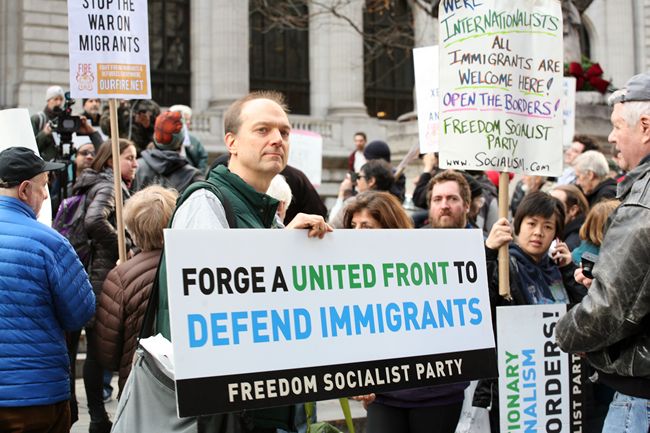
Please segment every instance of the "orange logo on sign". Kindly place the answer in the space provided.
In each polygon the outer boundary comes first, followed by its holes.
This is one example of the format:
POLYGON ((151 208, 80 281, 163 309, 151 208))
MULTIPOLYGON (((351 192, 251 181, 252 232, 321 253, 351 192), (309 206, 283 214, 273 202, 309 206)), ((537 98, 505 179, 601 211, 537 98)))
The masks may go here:
POLYGON ((146 65, 110 64, 97 64, 98 88, 98 94, 111 94, 118 93, 134 95, 146 95, 148 92, 148 87, 146 65))
POLYGON ((92 91, 94 82, 94 75, 92 71, 92 64, 78 64, 77 67, 76 79, 79 90, 85 90, 92 91))

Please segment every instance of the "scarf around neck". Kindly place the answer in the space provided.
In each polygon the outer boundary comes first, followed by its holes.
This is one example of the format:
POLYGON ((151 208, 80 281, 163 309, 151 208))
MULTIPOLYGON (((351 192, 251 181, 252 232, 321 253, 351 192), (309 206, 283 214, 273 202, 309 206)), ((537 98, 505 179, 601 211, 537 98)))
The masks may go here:
POLYGON ((562 281, 562 276, 558 268, 546 253, 539 263, 536 262, 529 256, 517 245, 510 245, 510 254, 515 259, 518 268, 517 277, 519 280, 522 294, 528 304, 541 304, 568 303, 568 296, 562 281))

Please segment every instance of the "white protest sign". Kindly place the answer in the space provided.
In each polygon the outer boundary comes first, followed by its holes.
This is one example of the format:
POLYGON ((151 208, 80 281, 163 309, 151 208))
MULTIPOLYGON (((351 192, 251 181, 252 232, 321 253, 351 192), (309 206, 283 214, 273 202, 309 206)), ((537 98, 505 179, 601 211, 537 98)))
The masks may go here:
POLYGON ((330 233, 323 239, 309 239, 303 230, 165 230, 165 242, 168 292, 179 416, 231 411, 463 381, 496 375, 496 364, 487 285, 483 241, 480 230, 343 230, 330 233))
POLYGON ((302 130, 292 130, 290 134, 290 148, 288 164, 303 171, 313 185, 320 185, 322 178, 322 156, 323 140, 321 135, 312 131, 302 130))
POLYGON ((554 329, 560 317, 566 313, 567 306, 562 304, 497 307, 497 326, 499 383, 500 431, 505 432, 525 432, 534 431, 578 433, 583 431, 584 406, 581 377, 583 365, 580 357, 562 352, 555 342, 554 329))
MULTIPOLYGON (((3 138, 0 142, 0 151, 12 147, 25 147, 31 149, 39 156, 39 153, 32 127, 28 110, 23 108, 17 108, 13 109, 0 110, 0 131, 3 131, 3 138)), ((51 226, 52 218, 51 201, 49 197, 42 204, 38 220, 46 225, 51 226)))
POLYGON ((438 45, 413 49, 413 51, 417 106, 420 153, 432 153, 438 151, 439 99, 438 95, 439 77, 439 54, 438 45))
POLYGON ((562 171, 562 138, 563 28, 560 2, 556 0, 442 0, 439 11, 440 77, 440 166, 446 168, 504 171, 532 175, 559 175, 562 171))
POLYGON ((575 133, 576 94, 576 77, 564 77, 563 86, 563 144, 568 147, 572 144, 575 133))
POLYGON ((148 37, 148 16, 146 0, 68 0, 68 19, 70 86, 71 96, 77 98, 100 98, 145 99, 151 98, 151 92, 148 37))

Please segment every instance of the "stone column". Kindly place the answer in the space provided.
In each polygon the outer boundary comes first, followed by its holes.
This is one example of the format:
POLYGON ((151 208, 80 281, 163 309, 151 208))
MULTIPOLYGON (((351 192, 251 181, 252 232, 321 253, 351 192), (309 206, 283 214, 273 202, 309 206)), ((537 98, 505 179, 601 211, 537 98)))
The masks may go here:
POLYGON ((210 54, 210 97, 209 106, 211 110, 222 111, 236 99, 248 93, 249 89, 249 12, 248 1, 213 0, 208 2, 211 6, 211 19, 209 32, 211 49, 210 54))
POLYGON ((614 3, 603 0, 595 0, 583 15, 593 24, 591 36, 591 56, 593 61, 599 62, 605 71, 604 79, 612 79, 614 87, 622 87, 631 76, 635 74, 636 56, 640 54, 635 44, 635 36, 632 0, 622 0, 614 3), (624 32, 620 29, 630 29, 624 32))
POLYGON ((19 14, 22 4, 21 2, 0 2, 0 76, 4 77, 0 85, 0 108, 13 106, 17 105, 17 101, 15 89, 17 84, 18 74, 18 40, 19 30, 17 25, 19 21, 16 18, 19 14))
POLYGON ((330 90, 330 103, 328 114, 332 116, 347 117, 367 117, 367 109, 364 103, 364 58, 362 37, 352 26, 363 29, 363 0, 353 0, 342 5, 338 2, 331 0, 330 4, 336 5, 338 13, 349 19, 351 23, 344 19, 332 16, 329 34, 329 68, 330 90))
POLYGON ((437 19, 432 16, 429 12, 425 11, 422 7, 417 5, 410 1, 414 22, 414 48, 429 46, 437 44, 438 38, 439 23, 437 19))
POLYGON ((329 34, 330 16, 325 9, 320 3, 309 2, 309 12, 310 16, 309 27, 309 64, 310 86, 310 113, 312 117, 318 117, 323 118, 327 115, 330 99, 330 78, 328 73, 330 62, 329 54, 330 46, 329 34))
MULTIPOLYGON (((436 45, 438 41, 439 21, 421 7, 415 4, 415 2, 409 2, 413 14, 414 28, 414 48, 436 45)), ((413 94, 414 108, 413 112, 417 112, 417 97, 414 85, 413 94)))
POLYGON ((211 0, 195 0, 190 3, 191 28, 190 31, 191 73, 192 99, 192 108, 198 112, 204 111, 208 106, 210 102, 212 92, 211 67, 212 44, 211 35, 213 24, 211 20, 211 0))

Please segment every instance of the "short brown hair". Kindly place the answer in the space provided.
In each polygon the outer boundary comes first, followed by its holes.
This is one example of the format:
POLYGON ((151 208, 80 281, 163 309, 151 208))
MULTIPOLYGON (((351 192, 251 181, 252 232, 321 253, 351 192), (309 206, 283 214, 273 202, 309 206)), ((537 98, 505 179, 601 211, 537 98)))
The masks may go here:
POLYGON ((593 150, 600 151, 600 147, 599 146, 593 138, 587 135, 576 135, 573 137, 573 141, 581 143, 583 146, 583 152, 590 150, 593 150))
POLYGON ((172 189, 167 189, 159 185, 151 185, 139 191, 132 196, 127 201, 124 208, 123 216, 125 224, 135 243, 141 250, 146 251, 161 249, 164 243, 163 233, 163 229, 166 228, 173 213, 178 195, 176 191, 172 189))
POLYGON ((612 200, 604 200, 594 205, 587 215, 585 221, 581 227, 579 233, 581 239, 588 241, 597 246, 601 246, 604 236, 604 227, 607 220, 611 214, 621 203, 619 200, 614 199, 612 200))
POLYGON ((563 191, 566 196, 566 212, 568 213, 570 208, 577 205, 580 210, 580 214, 586 215, 589 210, 589 204, 584 194, 578 187, 574 185, 569 184, 567 185, 559 185, 553 188, 553 190, 563 191))
POLYGON ((460 191, 460 195, 464 203, 468 206, 471 204, 471 191, 468 183, 465 177, 460 173, 453 170, 446 170, 439 173, 430 180, 427 191, 427 203, 430 204, 433 187, 437 184, 452 181, 457 183, 460 191))
POLYGON ((410 218, 398 200, 391 193, 380 191, 366 191, 354 197, 346 207, 343 222, 343 228, 352 228, 352 219, 355 214, 363 210, 367 210, 373 218, 379 223, 382 228, 394 229, 397 228, 412 228, 413 224, 410 218))
POLYGON ((289 111, 284 96, 282 93, 275 91, 264 90, 252 92, 232 103, 224 114, 224 134, 230 133, 237 134, 242 122, 241 119, 241 112, 245 104, 250 101, 260 99, 267 99, 276 102, 287 114, 289 111))

